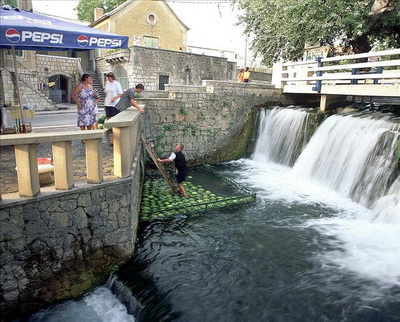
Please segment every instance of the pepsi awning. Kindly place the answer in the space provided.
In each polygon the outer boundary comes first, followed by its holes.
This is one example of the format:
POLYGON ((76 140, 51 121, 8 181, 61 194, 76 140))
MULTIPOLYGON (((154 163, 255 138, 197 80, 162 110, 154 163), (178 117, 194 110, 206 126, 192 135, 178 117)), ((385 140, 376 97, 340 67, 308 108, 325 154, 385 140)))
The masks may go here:
POLYGON ((128 37, 114 34, 104 31, 76 24, 53 18, 47 16, 13 8, 9 6, 0 7, 0 49, 11 49, 13 46, 15 49, 28 50, 53 51, 64 51, 68 50, 79 51, 94 49, 107 49, 126 48, 128 45, 128 37))

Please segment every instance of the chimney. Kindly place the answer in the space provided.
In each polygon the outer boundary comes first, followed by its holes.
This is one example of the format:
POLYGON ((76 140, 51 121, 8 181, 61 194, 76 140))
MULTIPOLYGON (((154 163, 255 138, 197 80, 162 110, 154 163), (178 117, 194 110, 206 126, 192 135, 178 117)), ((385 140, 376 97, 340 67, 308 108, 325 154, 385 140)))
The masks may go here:
POLYGON ((95 21, 104 15, 104 10, 101 8, 95 8, 94 11, 94 21, 95 21))

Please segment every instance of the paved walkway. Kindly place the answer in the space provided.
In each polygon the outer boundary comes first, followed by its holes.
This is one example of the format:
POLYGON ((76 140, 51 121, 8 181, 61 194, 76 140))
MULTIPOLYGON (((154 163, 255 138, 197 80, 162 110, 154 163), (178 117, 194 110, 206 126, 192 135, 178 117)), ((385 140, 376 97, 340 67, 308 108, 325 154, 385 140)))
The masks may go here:
MULTIPOLYGON (((0 188, 1 194, 16 192, 18 191, 17 176, 14 150, 14 146, 6 146, 4 147, 0 147, 0 188)), ((75 181, 82 180, 86 180, 86 169, 85 148, 84 143, 77 141, 72 141, 73 159, 73 167, 74 179, 75 181)), ((105 177, 109 177, 113 175, 113 161, 112 148, 108 142, 108 139, 103 139, 103 173, 105 177)), ((52 157, 52 152, 51 143, 37 144, 37 157, 52 157)), ((33 128, 34 133, 38 133, 54 131, 78 131, 79 127, 72 127, 68 128, 62 127, 64 128, 38 129, 33 128)))

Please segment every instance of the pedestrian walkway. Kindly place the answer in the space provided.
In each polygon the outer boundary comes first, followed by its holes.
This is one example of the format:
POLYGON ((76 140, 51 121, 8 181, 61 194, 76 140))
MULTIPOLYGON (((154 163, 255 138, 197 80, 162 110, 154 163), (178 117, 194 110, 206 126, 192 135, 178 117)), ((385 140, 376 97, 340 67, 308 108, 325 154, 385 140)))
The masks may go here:
MULTIPOLYGON (((13 146, 4 146, 0 148, 0 190, 2 194, 17 192, 18 190, 16 166, 14 148, 13 146)), ((73 159, 73 172, 75 181, 82 180, 86 180, 86 168, 85 145, 80 141, 72 141, 73 159)), ((103 173, 105 178, 113 176, 113 150, 108 141, 108 139, 103 139, 103 173)), ((51 158, 52 154, 52 148, 51 143, 42 143, 37 145, 37 158, 47 157, 51 158)), ((33 129, 34 132, 39 133, 59 131, 77 131, 80 129, 74 125, 68 128, 63 127, 57 128, 47 128, 33 129)))

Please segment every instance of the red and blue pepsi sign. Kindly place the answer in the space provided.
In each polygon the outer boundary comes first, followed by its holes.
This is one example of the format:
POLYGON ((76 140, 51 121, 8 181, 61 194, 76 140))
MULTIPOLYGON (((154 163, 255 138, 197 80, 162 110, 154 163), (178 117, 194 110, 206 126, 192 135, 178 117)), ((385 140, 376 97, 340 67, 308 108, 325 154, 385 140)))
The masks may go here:
POLYGON ((5 34, 8 41, 12 43, 16 43, 19 42, 21 37, 19 32, 15 29, 14 28, 10 28, 6 30, 6 34, 5 34))
POLYGON ((0 7, 0 48, 11 48, 33 50, 76 50, 103 49, 126 48, 128 45, 128 37, 114 34, 88 27, 41 15, 21 10, 7 9, 0 7))

